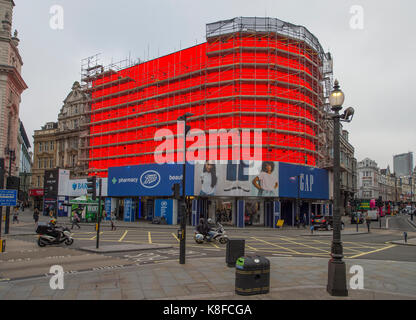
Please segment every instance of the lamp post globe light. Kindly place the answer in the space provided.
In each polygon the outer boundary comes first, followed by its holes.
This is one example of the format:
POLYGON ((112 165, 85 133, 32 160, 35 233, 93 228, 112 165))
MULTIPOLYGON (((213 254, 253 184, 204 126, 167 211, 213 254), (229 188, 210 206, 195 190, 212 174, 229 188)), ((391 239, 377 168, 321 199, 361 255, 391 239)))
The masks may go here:
POLYGON ((333 177, 334 207, 333 212, 333 236, 331 248, 331 258, 328 263, 328 275, 327 292, 333 296, 348 296, 346 277, 346 269, 345 262, 342 260, 343 256, 343 249, 341 239, 341 224, 340 201, 340 121, 351 122, 354 113, 354 109, 350 107, 345 110, 344 114, 340 115, 339 112, 342 108, 343 103, 345 98, 344 94, 340 88, 338 80, 335 80, 334 89, 331 93, 329 99, 332 111, 331 117, 334 122, 334 129, 333 150, 334 148, 333 177))

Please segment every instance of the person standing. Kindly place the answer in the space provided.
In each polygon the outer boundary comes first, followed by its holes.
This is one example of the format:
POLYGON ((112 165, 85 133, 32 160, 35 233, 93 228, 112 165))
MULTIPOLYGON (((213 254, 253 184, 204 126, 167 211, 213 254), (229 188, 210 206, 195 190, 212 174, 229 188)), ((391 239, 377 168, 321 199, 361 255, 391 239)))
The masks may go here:
POLYGON ((305 212, 303 215, 303 227, 306 228, 307 222, 307 216, 305 212))
POLYGON ((367 213, 366 220, 367 227, 368 229, 368 233, 370 233, 370 229, 371 219, 370 215, 369 217, 367 213))
POLYGON ((37 227, 39 219, 39 209, 36 207, 34 210, 33 218, 35 222, 35 226, 37 227))

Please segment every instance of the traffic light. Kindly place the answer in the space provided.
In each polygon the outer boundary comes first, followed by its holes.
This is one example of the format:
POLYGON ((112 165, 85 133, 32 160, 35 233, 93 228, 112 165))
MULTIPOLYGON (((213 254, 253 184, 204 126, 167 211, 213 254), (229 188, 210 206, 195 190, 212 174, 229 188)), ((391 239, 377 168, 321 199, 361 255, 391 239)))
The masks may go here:
POLYGON ((175 199, 179 200, 180 198, 180 185, 179 183, 175 183, 172 187, 173 195, 174 199, 175 199))
POLYGON ((96 200, 96 183, 97 177, 95 176, 91 177, 88 177, 87 180, 87 194, 91 194, 93 200, 96 200))

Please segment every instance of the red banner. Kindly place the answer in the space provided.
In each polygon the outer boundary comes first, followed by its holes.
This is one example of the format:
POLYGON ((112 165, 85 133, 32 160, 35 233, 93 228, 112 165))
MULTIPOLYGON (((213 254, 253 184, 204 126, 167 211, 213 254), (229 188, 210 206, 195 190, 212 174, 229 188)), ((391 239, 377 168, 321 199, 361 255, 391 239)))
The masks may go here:
POLYGON ((43 196, 44 194, 44 189, 30 189, 29 191, 29 195, 32 196, 43 196))

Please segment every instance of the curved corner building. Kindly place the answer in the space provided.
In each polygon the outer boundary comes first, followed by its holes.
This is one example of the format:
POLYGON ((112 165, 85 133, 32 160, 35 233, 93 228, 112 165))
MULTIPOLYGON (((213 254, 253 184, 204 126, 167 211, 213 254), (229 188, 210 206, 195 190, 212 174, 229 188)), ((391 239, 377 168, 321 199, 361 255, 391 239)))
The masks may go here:
POLYGON ((119 70, 108 68, 82 80, 90 85, 91 95, 90 136, 88 159, 90 172, 98 172, 100 176, 107 176, 107 168, 154 162, 154 151, 160 143, 153 140, 156 130, 164 128, 177 132, 176 123, 177 118, 187 112, 194 114, 188 121, 191 127, 207 131, 213 129, 262 129, 262 159, 266 160, 318 166, 319 162, 318 138, 320 131, 320 121, 324 104, 323 83, 323 67, 326 57, 319 42, 306 28, 271 18, 235 18, 206 25, 206 42, 168 55, 119 70))

